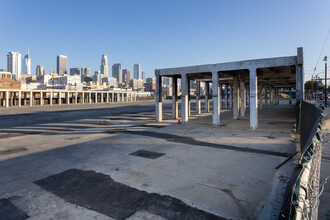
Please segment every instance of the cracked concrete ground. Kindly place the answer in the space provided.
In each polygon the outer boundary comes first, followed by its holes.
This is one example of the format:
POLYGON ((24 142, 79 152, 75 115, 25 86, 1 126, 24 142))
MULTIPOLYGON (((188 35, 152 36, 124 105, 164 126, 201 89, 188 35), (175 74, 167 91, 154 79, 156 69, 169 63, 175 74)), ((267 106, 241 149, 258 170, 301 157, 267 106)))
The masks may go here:
MULTIPOLYGON (((180 125, 170 118, 170 102, 164 101, 164 123, 155 123, 154 106, 152 100, 134 103, 102 104, 49 107, 51 106, 0 109, 0 198, 8 199, 14 206, 23 211, 33 219, 112 219, 111 215, 106 215, 86 206, 80 206, 38 186, 33 182, 73 169, 96 172, 108 176, 116 182, 140 191, 170 197, 182 202, 192 208, 220 218, 235 219, 275 218, 284 191, 283 187, 291 174, 293 167, 294 159, 283 165, 279 170, 274 169, 290 155, 295 153, 297 148, 296 138, 292 131, 295 116, 294 105, 285 104, 266 107, 259 112, 259 128, 256 132, 249 129, 249 114, 240 120, 232 120, 232 112, 228 110, 221 110, 221 127, 211 126, 211 113, 204 113, 200 116, 192 114, 188 124, 180 125), (130 154, 142 150, 164 154, 155 160, 130 154)), ((165 215, 142 209, 137 209, 128 219, 166 219, 165 215)))

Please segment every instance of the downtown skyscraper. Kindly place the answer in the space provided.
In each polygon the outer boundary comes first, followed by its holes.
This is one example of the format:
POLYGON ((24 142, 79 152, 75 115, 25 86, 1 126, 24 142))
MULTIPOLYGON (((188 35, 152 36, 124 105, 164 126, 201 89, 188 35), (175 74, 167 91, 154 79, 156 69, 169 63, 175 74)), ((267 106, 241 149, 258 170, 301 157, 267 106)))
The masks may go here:
POLYGON ((140 64, 134 64, 134 79, 142 79, 142 65, 140 64))
POLYGON ((17 80, 18 78, 18 81, 21 77, 21 54, 17 52, 9 52, 7 55, 7 71, 12 73, 15 74, 17 80))
POLYGON ((100 70, 101 68, 101 74, 105 77, 109 77, 108 64, 108 59, 106 54, 103 54, 102 57, 101 61, 101 65, 100 70))
POLYGON ((68 71, 67 73, 67 56, 62 55, 58 55, 57 58, 57 74, 58 72, 59 76, 62 76, 67 75, 68 71))
POLYGON ((117 79, 118 84, 119 83, 123 83, 123 78, 122 67, 120 63, 116 63, 118 64, 114 64, 112 67, 112 76, 117 79))
POLYGON ((24 62, 23 69, 24 67, 23 72, 24 73, 25 73, 29 75, 31 75, 31 59, 29 53, 29 49, 28 48, 28 53, 26 56, 25 54, 24 60, 23 64, 24 62))
POLYGON ((36 76, 38 76, 45 75, 45 71, 43 65, 38 65, 36 68, 36 76))
POLYGON ((122 70, 123 76, 123 82, 126 82, 128 85, 130 82, 130 70, 128 69, 124 69, 122 70))

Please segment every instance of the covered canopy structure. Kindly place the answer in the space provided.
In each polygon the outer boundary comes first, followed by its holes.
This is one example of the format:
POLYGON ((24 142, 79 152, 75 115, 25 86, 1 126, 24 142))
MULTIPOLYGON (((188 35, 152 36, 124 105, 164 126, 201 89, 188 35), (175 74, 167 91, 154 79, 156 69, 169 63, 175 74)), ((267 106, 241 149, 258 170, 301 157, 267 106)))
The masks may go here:
POLYGON ((209 86, 212 82, 212 90, 213 110, 212 123, 218 127, 220 124, 221 94, 222 90, 228 101, 228 92, 230 93, 234 119, 245 116, 246 100, 247 96, 245 91, 249 91, 250 123, 251 130, 257 129, 258 125, 258 101, 259 103, 259 108, 262 108, 263 99, 262 94, 264 90, 265 96, 265 104, 274 103, 278 97, 278 88, 287 88, 296 90, 296 100, 298 101, 304 98, 304 67, 303 48, 297 48, 297 55, 293 56, 248 60, 233 62, 191 66, 183 67, 160 69, 155 69, 156 83, 156 118, 157 122, 162 122, 162 77, 172 77, 172 114, 173 118, 178 118, 178 108, 177 87, 178 79, 181 79, 181 114, 183 123, 187 123, 190 112, 190 80, 195 80, 197 85, 196 100, 196 113, 200 115, 200 82, 205 82, 205 106, 207 113, 209 110, 209 86))

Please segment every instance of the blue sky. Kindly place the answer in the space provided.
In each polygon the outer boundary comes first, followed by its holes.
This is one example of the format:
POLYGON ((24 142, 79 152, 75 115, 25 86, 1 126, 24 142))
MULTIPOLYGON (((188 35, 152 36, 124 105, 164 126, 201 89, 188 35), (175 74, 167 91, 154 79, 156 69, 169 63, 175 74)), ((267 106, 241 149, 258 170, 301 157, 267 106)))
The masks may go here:
MULTIPOLYGON (((6 68, 6 54, 10 51, 17 51, 25 55, 29 46, 32 63, 32 73, 35 74, 35 69, 38 64, 44 65, 47 73, 56 68, 56 55, 61 54, 68 56, 68 68, 77 67, 90 67, 93 72, 100 69, 101 57, 103 53, 108 54, 110 70, 113 63, 119 63, 133 72, 133 63, 141 63, 147 77, 153 76, 156 68, 172 67, 223 62, 268 57, 295 55, 297 47, 304 46, 306 79, 310 78, 330 26, 330 1, 280 0, 241 1, 237 0, 225 1, 201 0, 177 1, 143 0, 122 0, 118 1, 102 0, 32 0, 28 1, 0 0, 1 15, 0 22, 1 31, 0 38, 0 69, 6 68)), ((330 40, 329 38, 321 58, 326 54, 330 57, 330 40)), ((323 70, 324 66, 322 58, 318 65, 318 69, 323 70)))

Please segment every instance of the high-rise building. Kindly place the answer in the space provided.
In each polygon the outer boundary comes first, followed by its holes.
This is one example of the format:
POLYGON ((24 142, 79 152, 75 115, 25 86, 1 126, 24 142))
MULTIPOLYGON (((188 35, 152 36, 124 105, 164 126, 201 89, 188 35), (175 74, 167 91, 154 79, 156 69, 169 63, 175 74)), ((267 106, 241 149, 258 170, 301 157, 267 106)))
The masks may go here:
POLYGON ((84 76, 90 76, 90 68, 84 67, 82 67, 81 70, 81 75, 84 76))
POLYGON ((29 55, 29 50, 28 48, 28 53, 26 56, 25 54, 24 60, 23 64, 24 62, 23 69, 24 67, 23 72, 24 73, 25 73, 29 75, 31 75, 31 60, 29 55))
POLYGON ((107 77, 109 76, 108 65, 108 59, 106 54, 104 54, 102 55, 101 64, 101 69, 100 67, 101 71, 101 75, 102 74, 105 76, 103 77, 107 77))
POLYGON ((70 68, 70 74, 71 76, 76 75, 80 75, 80 68, 70 68))
POLYGON ((20 80, 21 78, 21 54, 17 52, 9 52, 7 55, 7 68, 8 72, 10 72, 16 75, 16 79, 20 80))
POLYGON ((58 55, 57 58, 57 72, 59 76, 63 76, 67 74, 67 56, 62 55, 58 55))
POLYGON ((147 78, 146 81, 146 91, 155 91, 156 79, 154 78, 147 78))
POLYGON ((134 79, 142 79, 142 69, 141 64, 134 64, 134 79))
POLYGON ((43 66, 42 65, 38 65, 36 69, 36 76, 38 76, 45 75, 45 71, 43 66))
POLYGON ((145 72, 143 70, 141 74, 142 78, 141 78, 145 83, 146 78, 145 77, 145 72))
POLYGON ((128 85, 130 82, 130 70, 128 69, 124 69, 122 70, 123 76, 123 82, 127 83, 128 85))
POLYGON ((118 64, 114 64, 112 67, 112 76, 118 80, 116 81, 120 84, 123 83, 123 78, 122 67, 120 63, 116 63, 118 64))

